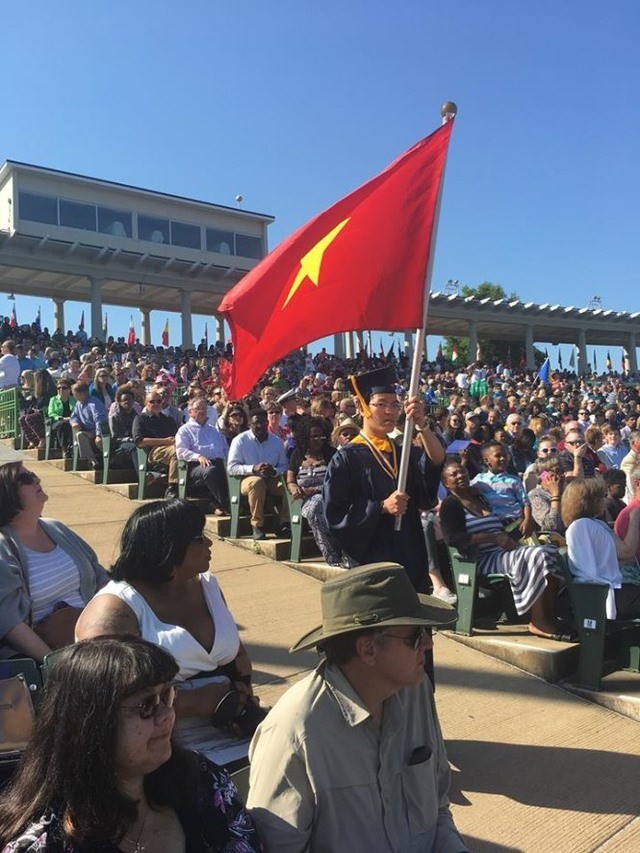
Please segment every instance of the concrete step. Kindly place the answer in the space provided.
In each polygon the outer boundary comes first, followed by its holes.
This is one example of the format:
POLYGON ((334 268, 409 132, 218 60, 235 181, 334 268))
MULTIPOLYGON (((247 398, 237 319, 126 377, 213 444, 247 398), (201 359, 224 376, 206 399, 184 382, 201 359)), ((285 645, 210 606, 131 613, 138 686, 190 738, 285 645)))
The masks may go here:
MULTIPOLYGON (((207 519, 208 528, 212 533, 220 538, 229 538, 231 521, 230 516, 217 516, 209 515, 207 519)), ((250 536, 252 531, 249 515, 240 516, 239 523, 239 537, 250 536)), ((265 533, 274 532, 278 524, 277 519, 271 515, 265 515, 265 533)))
POLYGON ((57 458, 48 460, 48 464, 57 469, 63 471, 71 471, 72 465, 72 459, 67 459, 57 458))
POLYGON ((447 636, 461 644, 477 650, 515 666, 520 669, 552 683, 567 679, 576 671, 578 661, 579 647, 574 643, 564 643, 533 636, 528 631, 526 625, 498 625, 495 629, 489 630, 474 628, 474 633, 470 638, 451 631, 446 632, 447 636))
MULTIPOLYGON (((250 536, 232 539, 227 536, 222 536, 218 533, 213 534, 225 539, 231 544, 258 553, 274 561, 284 562, 296 568, 301 564, 289 563, 291 544, 289 539, 276 538, 274 534, 267 534, 267 539, 256 541, 250 536)), ((312 537, 304 537, 302 545, 302 556, 308 556, 309 552, 317 554, 317 548, 312 537)), ((218 524, 211 525, 211 522, 225 522, 225 517, 217 518, 213 516, 207 516, 206 530, 224 529, 224 525, 218 524)), ((309 574, 311 572, 303 572, 309 574)))
POLYGON ((629 671, 622 671, 618 670, 603 677, 600 691, 593 691, 577 687, 568 680, 562 680, 561 686, 571 692, 589 701, 633 719, 640 722, 640 673, 629 671))

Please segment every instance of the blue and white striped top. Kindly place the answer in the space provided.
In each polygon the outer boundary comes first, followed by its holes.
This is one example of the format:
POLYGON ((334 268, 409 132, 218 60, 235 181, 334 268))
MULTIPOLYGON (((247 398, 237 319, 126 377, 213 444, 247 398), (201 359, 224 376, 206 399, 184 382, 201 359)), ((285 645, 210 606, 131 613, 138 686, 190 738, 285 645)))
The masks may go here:
POLYGON ((53 551, 45 552, 37 552, 25 547, 24 552, 27 558, 27 568, 30 598, 32 602, 32 620, 34 625, 50 615, 58 604, 63 603, 73 607, 84 608, 84 603, 80 593, 80 577, 78 569, 74 561, 64 549, 57 545, 53 551))

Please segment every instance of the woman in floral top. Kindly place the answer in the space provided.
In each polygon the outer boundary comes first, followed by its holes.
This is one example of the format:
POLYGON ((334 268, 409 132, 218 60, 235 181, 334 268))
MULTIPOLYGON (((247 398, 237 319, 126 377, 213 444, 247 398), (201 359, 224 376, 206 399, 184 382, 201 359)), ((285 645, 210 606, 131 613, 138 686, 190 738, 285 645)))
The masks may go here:
POLYGON ((0 798, 0 846, 4 853, 176 853, 249 853, 263 850, 255 827, 226 771, 195 754, 172 745, 174 687, 172 681, 178 669, 172 657, 162 649, 139 638, 102 638, 84 641, 64 650, 56 661, 54 674, 47 687, 33 734, 16 777, 0 798))

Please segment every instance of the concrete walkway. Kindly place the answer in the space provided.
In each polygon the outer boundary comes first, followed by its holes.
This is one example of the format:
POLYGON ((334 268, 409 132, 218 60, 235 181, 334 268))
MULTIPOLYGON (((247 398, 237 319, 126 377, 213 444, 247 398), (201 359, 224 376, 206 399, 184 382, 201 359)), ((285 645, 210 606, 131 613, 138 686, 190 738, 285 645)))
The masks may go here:
MULTIPOLYGON (((456 822, 473 851, 520 851, 524 853, 585 853, 592 851, 640 851, 640 724, 595 705, 439 634, 435 640, 437 702, 452 769, 452 802, 456 822)), ((286 650, 302 634, 319 622, 319 582, 283 565, 221 541, 215 541, 211 568, 219 579, 254 664, 259 695, 269 704, 317 662, 313 652, 290 656, 286 650)), ((95 548, 106 568, 116 552, 119 532, 136 504, 71 474, 28 460, 26 465, 38 473, 50 498, 44 513, 69 524, 95 548)))

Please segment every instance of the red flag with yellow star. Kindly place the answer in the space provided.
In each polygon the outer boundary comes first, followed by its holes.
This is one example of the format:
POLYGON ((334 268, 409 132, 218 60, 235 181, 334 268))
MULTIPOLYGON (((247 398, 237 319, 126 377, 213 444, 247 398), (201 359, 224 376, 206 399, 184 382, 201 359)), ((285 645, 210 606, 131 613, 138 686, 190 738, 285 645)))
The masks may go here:
POLYGON ((224 297, 218 310, 230 325, 234 346, 234 360, 226 392, 231 400, 247 394, 268 367, 293 350, 329 334, 360 329, 393 330, 422 327, 425 283, 436 218, 437 200, 453 124, 451 120, 407 151, 378 175, 311 220, 269 254, 224 297))

